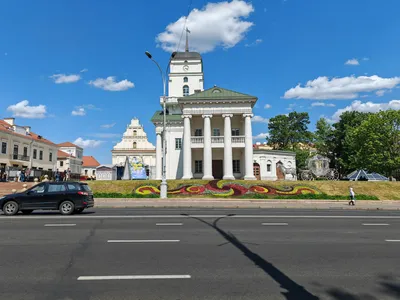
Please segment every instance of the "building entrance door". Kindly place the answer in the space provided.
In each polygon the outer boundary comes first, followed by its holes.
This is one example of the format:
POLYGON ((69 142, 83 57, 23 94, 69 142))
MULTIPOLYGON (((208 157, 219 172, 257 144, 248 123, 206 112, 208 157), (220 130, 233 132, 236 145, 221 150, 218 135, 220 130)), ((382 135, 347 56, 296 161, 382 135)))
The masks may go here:
POLYGON ((214 160, 212 161, 212 165, 213 175, 214 179, 222 179, 223 177, 223 160, 214 160))
POLYGON ((253 166, 253 173, 257 180, 261 180, 260 171, 260 165, 258 163, 254 163, 253 166))

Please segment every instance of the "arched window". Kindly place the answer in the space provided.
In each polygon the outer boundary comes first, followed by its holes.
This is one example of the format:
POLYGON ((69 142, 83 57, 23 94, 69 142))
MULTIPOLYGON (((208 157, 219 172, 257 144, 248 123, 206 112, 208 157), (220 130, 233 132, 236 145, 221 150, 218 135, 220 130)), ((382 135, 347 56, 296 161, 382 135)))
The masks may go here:
POLYGON ((189 94, 189 87, 190 86, 186 85, 184 86, 183 87, 183 96, 188 96, 189 94))
POLYGON ((188 82, 188 77, 184 77, 183 81, 186 83, 188 82))
POLYGON ((133 132, 133 136, 137 136, 137 131, 135 129, 133 132))
POLYGON ((135 142, 133 142, 133 148, 136 149, 137 147, 137 143, 135 142))

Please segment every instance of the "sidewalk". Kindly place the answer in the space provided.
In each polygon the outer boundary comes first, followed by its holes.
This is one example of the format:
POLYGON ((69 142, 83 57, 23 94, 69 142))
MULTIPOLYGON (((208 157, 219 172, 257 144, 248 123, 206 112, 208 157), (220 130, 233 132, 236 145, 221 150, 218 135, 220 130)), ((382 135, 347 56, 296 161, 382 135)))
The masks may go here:
POLYGON ((147 207, 152 207, 156 208, 165 207, 188 207, 211 208, 288 208, 311 209, 353 209, 376 210, 400 210, 400 201, 393 201, 389 200, 381 201, 369 201, 361 200, 357 201, 355 206, 349 206, 347 200, 334 201, 330 200, 254 200, 232 199, 207 199, 173 198, 162 200, 157 199, 131 198, 95 198, 95 207, 102 208, 124 208, 147 207))

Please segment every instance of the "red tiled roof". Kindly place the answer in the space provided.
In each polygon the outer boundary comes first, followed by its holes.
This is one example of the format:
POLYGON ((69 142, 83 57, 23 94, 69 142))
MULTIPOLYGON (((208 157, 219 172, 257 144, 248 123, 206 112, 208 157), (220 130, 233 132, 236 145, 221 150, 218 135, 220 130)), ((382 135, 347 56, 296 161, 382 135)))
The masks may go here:
POLYGON ((100 165, 100 163, 92 156, 83 156, 83 167, 96 167, 100 165))
POLYGON ((58 158, 64 158, 71 157, 75 158, 74 156, 70 155, 70 154, 60 150, 58 150, 57 155, 58 158))
POLYGON ((49 140, 48 140, 37 134, 31 131, 29 134, 20 134, 16 132, 13 131, 13 126, 12 126, 3 120, 0 120, 0 131, 7 132, 7 133, 22 137, 27 139, 45 143, 52 146, 57 146, 57 145, 49 140))
POLYGON ((76 147, 82 149, 82 148, 70 142, 66 142, 58 144, 59 147, 76 147))

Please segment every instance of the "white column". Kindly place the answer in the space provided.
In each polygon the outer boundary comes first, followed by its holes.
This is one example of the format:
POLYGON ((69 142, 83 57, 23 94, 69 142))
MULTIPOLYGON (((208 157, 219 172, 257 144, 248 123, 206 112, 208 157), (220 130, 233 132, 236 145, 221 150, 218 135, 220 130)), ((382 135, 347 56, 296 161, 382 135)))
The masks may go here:
POLYGON ((212 174, 212 157, 211 136, 211 121, 212 115, 203 115, 204 123, 204 139, 203 160, 203 180, 213 180, 214 178, 212 174))
POLYGON ((183 145, 183 175, 182 179, 188 180, 192 178, 192 165, 191 144, 191 125, 190 120, 192 116, 190 115, 183 115, 182 117, 184 120, 184 124, 183 145))
POLYGON ((161 129, 157 128, 156 131, 156 180, 161 180, 162 178, 162 140, 161 129))
POLYGON ((251 118, 254 116, 251 114, 244 114, 243 116, 245 120, 245 174, 244 179, 247 180, 254 180, 256 179, 253 173, 253 150, 252 133, 252 129, 251 118))
POLYGON ((234 180, 233 172, 232 149, 232 140, 231 133, 232 135, 231 124, 231 119, 233 115, 231 114, 223 114, 222 116, 224 119, 224 174, 223 179, 226 180, 234 180))
POLYGON ((260 178, 261 180, 265 180, 267 177, 267 168, 266 163, 267 165, 266 158, 265 156, 261 156, 260 159, 260 178))

